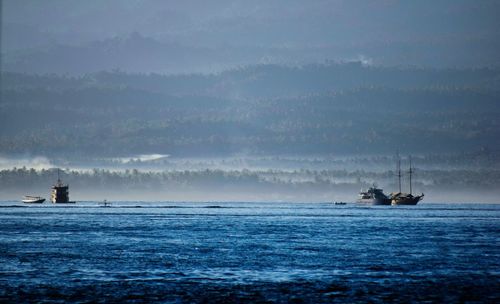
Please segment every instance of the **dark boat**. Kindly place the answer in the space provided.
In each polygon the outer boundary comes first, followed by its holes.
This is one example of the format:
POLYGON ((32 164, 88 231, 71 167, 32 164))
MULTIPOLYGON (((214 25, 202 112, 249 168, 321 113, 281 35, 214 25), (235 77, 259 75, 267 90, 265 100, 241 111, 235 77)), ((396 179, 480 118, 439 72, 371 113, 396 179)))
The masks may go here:
POLYGON ((397 165, 398 174, 399 192, 394 192, 390 194, 390 200, 392 205, 416 205, 419 201, 423 199, 424 195, 423 193, 420 195, 414 196, 412 193, 412 175, 414 171, 412 167, 411 156, 409 157, 410 166, 408 173, 409 173, 409 181, 410 193, 405 193, 401 192, 401 162, 398 157, 398 167, 397 165))
POLYGON ((423 199, 424 195, 423 192, 421 195, 415 196, 410 193, 392 193, 391 196, 391 204, 394 205, 416 205, 419 201, 423 199))
POLYGON ((112 203, 107 201, 108 200, 104 200, 104 201, 98 203, 99 206, 102 207, 111 207, 112 203))
POLYGON ((63 184, 60 178, 59 177, 59 169, 58 172, 58 176, 57 183, 51 187, 51 202, 54 203, 61 204, 76 203, 73 201, 69 201, 69 185, 67 184, 63 184))

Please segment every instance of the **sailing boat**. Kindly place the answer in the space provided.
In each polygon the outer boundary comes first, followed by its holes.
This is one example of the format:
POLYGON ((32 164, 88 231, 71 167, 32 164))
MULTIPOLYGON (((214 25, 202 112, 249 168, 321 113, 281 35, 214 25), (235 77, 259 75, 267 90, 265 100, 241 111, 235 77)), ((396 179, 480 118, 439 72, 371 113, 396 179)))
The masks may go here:
POLYGON ((408 173, 409 175, 409 187, 410 193, 402 193, 401 188, 401 161, 398 155, 397 171, 399 188, 399 192, 395 193, 394 192, 390 194, 391 204, 394 205, 416 205, 419 201, 423 199, 424 195, 423 193, 420 195, 414 196, 412 193, 412 175, 414 172, 412 165, 412 160, 410 155, 409 160, 409 164, 410 164, 408 173))

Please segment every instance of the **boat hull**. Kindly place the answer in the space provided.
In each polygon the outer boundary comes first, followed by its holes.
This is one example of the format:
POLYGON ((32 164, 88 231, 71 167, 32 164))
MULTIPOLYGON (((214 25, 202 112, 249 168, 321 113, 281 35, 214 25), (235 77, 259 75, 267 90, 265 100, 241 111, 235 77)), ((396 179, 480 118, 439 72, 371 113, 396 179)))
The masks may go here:
POLYGON ((423 194, 422 196, 408 197, 393 198, 391 201, 391 205, 417 205, 417 203, 423 198, 423 194))
POLYGON ((22 202, 26 204, 40 204, 44 203, 45 199, 43 198, 39 199, 23 199, 22 202))

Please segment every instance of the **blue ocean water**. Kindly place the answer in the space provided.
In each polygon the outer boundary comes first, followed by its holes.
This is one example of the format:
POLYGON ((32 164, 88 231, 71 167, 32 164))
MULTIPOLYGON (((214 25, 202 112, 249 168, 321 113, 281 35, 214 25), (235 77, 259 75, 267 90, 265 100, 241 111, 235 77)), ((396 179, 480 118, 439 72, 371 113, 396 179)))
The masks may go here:
POLYGON ((85 202, 64 206, 48 204, 28 206, 12 202, 0 202, 0 302, 118 302, 231 303, 245 302, 352 303, 423 302, 454 303, 474 302, 491 303, 500 302, 500 205, 472 204, 436 204, 422 203, 416 206, 374 206, 292 203, 170 203, 114 202, 111 207, 103 208, 96 202, 85 202))

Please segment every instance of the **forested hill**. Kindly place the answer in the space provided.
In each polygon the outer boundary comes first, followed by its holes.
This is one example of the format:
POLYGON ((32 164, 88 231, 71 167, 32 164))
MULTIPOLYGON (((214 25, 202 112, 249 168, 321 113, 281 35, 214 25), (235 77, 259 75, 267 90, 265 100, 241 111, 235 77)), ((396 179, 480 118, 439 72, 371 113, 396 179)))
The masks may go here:
POLYGON ((296 66, 256 65, 209 75, 198 74, 182 75, 130 74, 117 71, 96 73, 75 77, 2 73, 2 82, 0 152, 7 154, 26 153, 40 155, 80 155, 113 156, 156 153, 178 156, 223 156, 235 154, 264 155, 304 155, 393 153, 397 150, 414 153, 464 151, 480 148, 500 149, 500 69, 493 68, 475 69, 450 69, 396 68, 365 66, 359 63, 296 66))
POLYGON ((454 69, 429 69, 410 67, 401 68, 395 67, 377 67, 364 65, 358 61, 352 63, 297 66, 265 65, 254 65, 226 71, 218 74, 193 74, 165 75, 152 73, 146 74, 134 74, 122 72, 118 70, 89 74, 79 77, 65 77, 54 74, 34 75, 5 72, 3 82, 5 89, 22 88, 39 88, 63 90, 89 88, 129 88, 172 95, 208 95, 227 98, 254 98, 291 97, 353 89, 379 87, 377 88, 422 89, 427 88, 500 90, 500 68, 454 69))

